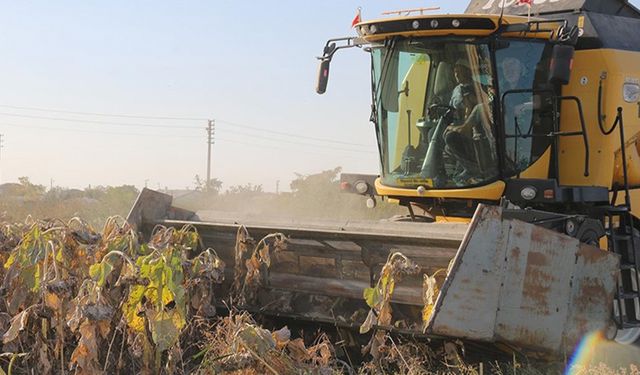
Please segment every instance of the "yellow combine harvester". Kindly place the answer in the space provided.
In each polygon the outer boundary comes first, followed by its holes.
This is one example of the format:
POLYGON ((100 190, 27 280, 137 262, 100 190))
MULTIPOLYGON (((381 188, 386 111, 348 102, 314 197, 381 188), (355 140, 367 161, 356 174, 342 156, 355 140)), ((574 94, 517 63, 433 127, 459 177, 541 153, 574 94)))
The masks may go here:
MULTIPOLYGON (((478 342, 501 343, 529 350, 561 353, 571 351, 585 334, 600 330, 608 337, 630 345, 640 338, 640 294, 639 290, 640 238, 630 198, 640 185, 640 34, 640 11, 623 1, 568 0, 536 1, 528 18, 526 6, 516 6, 514 1, 483 0, 473 1, 464 15, 423 15, 420 10, 400 12, 400 16, 356 23, 358 36, 328 40, 322 57, 317 92, 325 93, 332 56, 340 49, 358 47, 372 55, 372 120, 375 125, 381 161, 381 176, 343 175, 342 188, 368 196, 390 198, 409 208, 411 222, 357 223, 339 227, 247 225, 248 232, 256 239, 278 231, 288 236, 286 249, 273 244, 271 261, 262 264, 258 291, 242 298, 246 308, 269 314, 329 323, 350 329, 372 324, 375 328, 430 337, 456 337, 478 342), (377 304, 370 288, 379 285, 381 269, 391 254, 399 251, 418 266, 392 293, 392 320, 377 317, 376 306, 371 314, 362 296, 365 289, 368 304, 377 304), (420 218, 414 209, 426 212, 420 218)), ((203 236, 204 246, 213 247, 234 271, 220 294, 238 293, 230 282, 246 276, 246 232, 233 223, 214 222, 171 206, 171 197, 144 189, 128 218, 147 237, 155 225, 194 225, 203 236)))

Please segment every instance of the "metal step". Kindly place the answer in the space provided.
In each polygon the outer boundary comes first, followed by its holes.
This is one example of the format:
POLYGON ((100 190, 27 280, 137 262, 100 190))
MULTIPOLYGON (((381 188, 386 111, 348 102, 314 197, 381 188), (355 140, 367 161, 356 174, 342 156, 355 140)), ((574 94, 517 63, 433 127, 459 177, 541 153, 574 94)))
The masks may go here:
POLYGON ((623 263, 625 264, 621 264, 620 267, 621 270, 634 270, 636 269, 636 265, 635 264, 627 263, 623 263))
POLYGON ((627 300, 638 299, 640 298, 640 293, 636 292, 623 292, 625 293, 621 293, 616 296, 617 299, 627 300))

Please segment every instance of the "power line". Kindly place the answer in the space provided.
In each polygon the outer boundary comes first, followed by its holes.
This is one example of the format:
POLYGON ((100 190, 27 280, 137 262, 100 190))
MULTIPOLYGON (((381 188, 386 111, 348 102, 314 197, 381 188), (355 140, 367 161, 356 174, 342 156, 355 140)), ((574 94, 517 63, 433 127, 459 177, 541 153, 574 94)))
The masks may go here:
MULTIPOLYGON (((46 130, 50 131, 77 132, 88 134, 100 134, 122 136, 156 137, 177 138, 202 139, 202 136, 178 135, 166 135, 151 133, 112 132, 106 131, 82 129, 42 126, 14 124, 6 123, 0 123, 1 126, 46 130)), ((226 143, 231 143, 271 150, 278 150, 288 152, 292 151, 310 153, 317 155, 322 155, 327 156, 331 154, 325 153, 313 152, 303 147, 310 146, 324 150, 329 149, 340 151, 366 153, 374 153, 368 152, 327 147, 322 145, 308 145, 292 142, 292 144, 301 146, 301 148, 282 147, 282 144, 277 145, 273 145, 257 143, 252 143, 233 139, 216 137, 216 140, 226 143)), ((260 139, 269 142, 275 142, 270 139, 254 136, 256 139, 260 139)))
MULTIPOLYGON (((197 126, 183 126, 156 124, 122 123, 117 123, 106 121, 77 119, 54 117, 21 114, 0 112, 0 115, 13 117, 56 121, 80 123, 97 124, 104 125, 132 127, 165 128, 190 130, 191 129, 197 129, 197 126)), ((217 120, 220 122, 237 127, 280 135, 295 138, 311 140, 322 142, 339 144, 360 147, 370 147, 367 145, 333 140, 306 136, 259 128, 251 126, 221 120, 217 120)), ((278 139, 278 141, 286 141, 282 140, 278 139)))
MULTIPOLYGON (((77 111, 25 106, 19 106, 0 104, 0 108, 58 113, 64 113, 77 115, 100 116, 108 117, 165 120, 192 121, 208 121, 207 119, 194 117, 176 116, 164 116, 121 114, 99 112, 77 111)), ((115 126, 162 128, 193 129, 198 129, 194 126, 185 126, 158 124, 125 123, 95 120, 86 120, 74 118, 54 117, 14 113, 0 112, 0 115, 23 118, 82 123, 99 124, 115 126)), ((218 120, 218 122, 224 124, 236 127, 288 137, 343 145, 369 148, 371 145, 342 141, 333 139, 316 137, 277 131, 225 120, 218 120)))
POLYGON ((365 150, 353 149, 349 149, 332 146, 327 146, 296 141, 276 138, 260 135, 254 135, 227 129, 222 132, 226 132, 239 135, 260 139, 264 140, 268 140, 277 142, 281 142, 304 146, 321 147, 327 149, 343 151, 351 152, 364 153, 373 153, 375 152, 365 150))
MULTIPOLYGON (((142 115, 81 111, 76 111, 46 108, 26 106, 19 106, 0 104, 0 108, 8 108, 12 109, 45 112, 107 117, 164 120, 191 121, 209 121, 205 118, 179 116, 164 116, 142 115)), ((107 121, 61 118, 23 114, 0 112, 0 115, 37 119, 41 119, 59 121, 66 121, 84 123, 105 124, 119 126, 161 127, 166 128, 178 128, 187 129, 196 127, 190 126, 160 125, 156 124, 122 123, 115 123, 107 121)), ((291 137, 353 146, 369 147, 369 145, 350 142, 341 141, 333 139, 314 137, 266 129, 235 122, 217 119, 220 123, 248 129, 291 137)))
POLYGON ((82 115, 99 116, 108 117, 131 118, 144 119, 167 120, 199 121, 206 121, 206 118, 183 117, 179 116, 162 116, 142 115, 120 114, 93 112, 74 111, 54 109, 50 109, 35 107, 22 106, 2 105, 0 103, 0 107, 22 110, 27 110, 44 112, 48 112, 72 114, 82 115))
POLYGON ((132 126, 141 127, 164 128, 194 129, 199 129, 194 126, 182 126, 170 125, 150 124, 128 123, 117 123, 104 121, 94 120, 86 120, 78 119, 62 118, 42 116, 20 114, 0 112, 0 115, 7 116, 22 118, 38 119, 69 122, 83 123, 98 124, 118 126, 125 126, 129 127, 132 126))
MULTIPOLYGON (((244 141, 216 137, 216 140, 226 143, 230 143, 242 145, 252 147, 267 148, 270 150, 276 150, 288 152, 294 151, 297 152, 304 152, 305 156, 307 154, 321 156, 325 157, 333 155, 325 152, 315 152, 308 149, 297 149, 289 147, 284 147, 286 148, 276 146, 268 145, 263 144, 251 143, 244 141)), ((360 156, 351 154, 345 154, 343 157, 351 159, 356 159, 361 161, 360 156)))
POLYGON ((251 126, 223 120, 218 119, 217 121, 220 123, 248 129, 286 136, 299 138, 319 141, 346 145, 366 147, 370 147, 369 145, 349 142, 340 141, 332 139, 312 137, 309 136, 297 135, 285 132, 280 132, 269 129, 265 129, 251 126))
POLYGON ((37 129, 55 131, 82 132, 80 133, 95 134, 117 135, 128 136, 136 136, 147 137, 151 136, 154 137, 187 138, 200 139, 200 136, 192 135, 194 136, 186 135, 165 135, 153 133, 142 133, 120 132, 113 132, 97 130, 82 129, 72 128, 66 128, 46 126, 30 125, 15 124, 5 123, 0 123, 1 126, 5 126, 22 128, 37 129))

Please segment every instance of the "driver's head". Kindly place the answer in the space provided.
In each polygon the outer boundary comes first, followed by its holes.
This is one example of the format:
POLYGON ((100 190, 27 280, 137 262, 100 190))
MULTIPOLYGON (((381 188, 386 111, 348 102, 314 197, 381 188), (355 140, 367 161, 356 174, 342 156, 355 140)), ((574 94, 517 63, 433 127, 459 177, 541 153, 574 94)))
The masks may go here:
POLYGON ((471 81, 471 72, 469 64, 467 60, 463 59, 458 59, 454 66, 454 75, 457 82, 462 84, 467 83, 471 81))

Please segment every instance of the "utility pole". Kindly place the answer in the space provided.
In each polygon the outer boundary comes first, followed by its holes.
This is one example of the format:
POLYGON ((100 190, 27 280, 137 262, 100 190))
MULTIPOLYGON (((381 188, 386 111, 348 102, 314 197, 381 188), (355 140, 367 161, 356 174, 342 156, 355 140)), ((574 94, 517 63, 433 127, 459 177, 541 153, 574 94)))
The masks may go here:
POLYGON ((207 161, 207 168, 206 185, 206 189, 208 192, 210 188, 211 176, 211 150, 214 143, 215 125, 215 120, 208 120, 207 133, 207 144, 208 148, 207 161))

